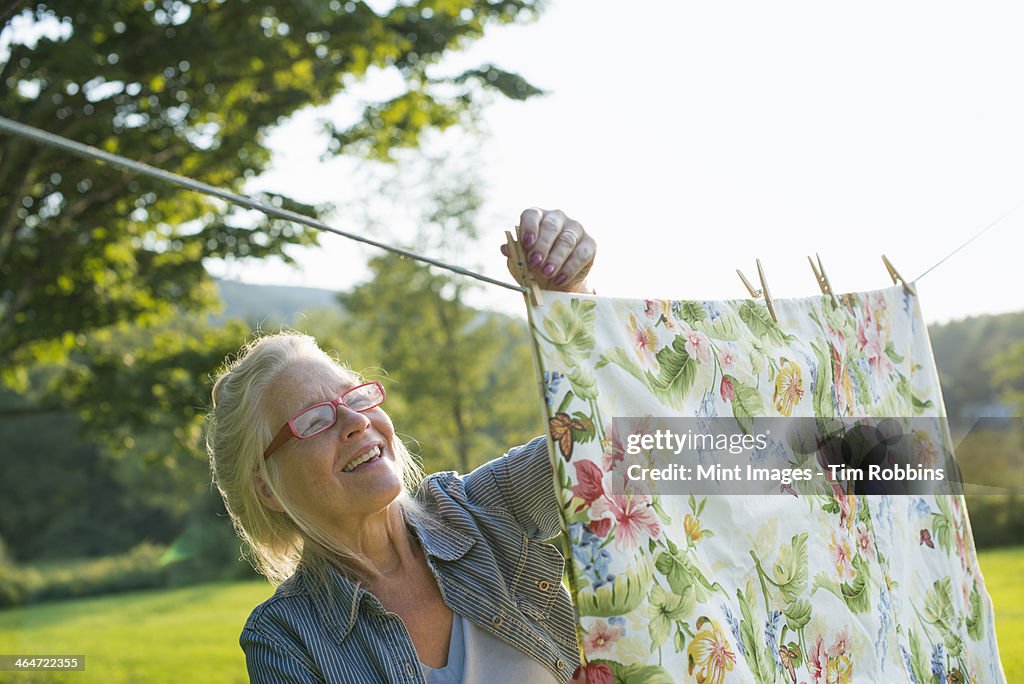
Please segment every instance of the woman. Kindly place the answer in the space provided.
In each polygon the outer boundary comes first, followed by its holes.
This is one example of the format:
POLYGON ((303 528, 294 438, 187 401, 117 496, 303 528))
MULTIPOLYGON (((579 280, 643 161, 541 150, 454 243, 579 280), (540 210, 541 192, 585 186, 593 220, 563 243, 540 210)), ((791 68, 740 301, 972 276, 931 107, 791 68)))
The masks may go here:
MULTIPOLYGON (((446 472, 423 479, 382 406, 386 396, 379 383, 367 383, 323 353, 310 337, 287 333, 260 338, 246 347, 215 381, 207 442, 215 479, 239 535, 252 548, 257 568, 278 586, 274 595, 251 613, 240 638, 252 682, 566 682, 579 665, 573 609, 560 580, 564 561, 555 548, 540 542, 558 533, 559 519, 545 439, 541 437, 463 476, 446 472)), ((543 288, 590 293, 585 278, 593 262, 595 244, 579 224, 558 211, 533 209, 522 212, 518 233, 531 271, 543 288)))

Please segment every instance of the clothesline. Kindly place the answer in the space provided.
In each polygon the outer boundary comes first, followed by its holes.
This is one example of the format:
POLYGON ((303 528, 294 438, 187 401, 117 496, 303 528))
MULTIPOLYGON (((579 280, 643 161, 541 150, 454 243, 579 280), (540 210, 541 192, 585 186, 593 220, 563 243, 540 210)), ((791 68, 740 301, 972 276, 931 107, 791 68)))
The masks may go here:
POLYGON ((249 196, 232 192, 134 160, 98 149, 40 129, 0 117, 0 130, 46 145, 67 151, 78 156, 103 162, 204 194, 250 209, 254 209, 270 216, 298 223, 318 230, 332 233, 485 282, 516 291, 525 292, 525 288, 472 271, 456 265, 450 264, 363 236, 338 229, 299 213, 269 205, 249 196))
MULTIPOLYGON (((301 224, 318 230, 335 234, 497 286, 516 291, 526 293, 526 288, 481 274, 463 267, 447 263, 353 233, 341 230, 302 214, 270 205, 249 196, 236 193, 118 155, 0 116, 0 130, 24 138, 86 158, 106 163, 197 192, 221 199, 239 206, 259 211, 267 215, 301 224)), ((917 277, 913 282, 918 281, 1018 209, 1024 204, 1023 198, 1019 203, 986 226, 917 277)))

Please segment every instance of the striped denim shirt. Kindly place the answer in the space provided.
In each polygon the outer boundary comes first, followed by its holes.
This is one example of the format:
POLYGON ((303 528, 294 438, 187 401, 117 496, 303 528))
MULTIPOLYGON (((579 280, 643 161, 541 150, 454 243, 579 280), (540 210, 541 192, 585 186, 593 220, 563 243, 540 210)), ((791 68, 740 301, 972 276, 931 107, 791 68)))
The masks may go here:
MULTIPOLYGON (((452 471, 427 476, 416 495, 444 525, 412 525, 448 607, 547 668, 560 683, 568 680, 579 663, 574 608, 561 582, 564 561, 557 548, 542 542, 560 532, 560 518, 545 437, 539 437, 462 477, 452 471)), ((424 684, 417 654, 401 618, 386 611, 372 594, 336 572, 331 586, 319 591, 309 586, 301 570, 279 586, 272 597, 253 610, 239 637, 252 683, 333 682, 359 684, 407 683, 424 684)))

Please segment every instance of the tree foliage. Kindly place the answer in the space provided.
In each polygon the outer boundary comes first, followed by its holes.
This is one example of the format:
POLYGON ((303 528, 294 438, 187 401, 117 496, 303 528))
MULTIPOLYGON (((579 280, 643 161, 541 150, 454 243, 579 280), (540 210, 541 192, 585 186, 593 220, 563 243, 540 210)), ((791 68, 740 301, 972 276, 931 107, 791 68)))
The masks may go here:
MULTIPOLYGON (((271 157, 264 143, 266 132, 302 107, 326 103, 373 70, 393 71, 401 77, 402 91, 384 101, 367 103, 358 120, 331 124, 331 154, 355 153, 386 160, 396 148, 416 147, 425 131, 443 129, 470 117, 489 90, 522 99, 538 92, 524 80, 488 64, 453 76, 433 73, 443 56, 479 38, 487 25, 527 19, 538 10, 535 0, 423 0, 376 12, 365 2, 317 1, 279 2, 231 0, 45 0, 18 11, 18 2, 0 9, 8 55, 0 54, 0 109, 10 118, 231 190, 265 170, 271 157)), ((215 301, 202 261, 227 256, 288 258, 285 245, 315 242, 315 236, 286 222, 247 216, 219 202, 10 136, 0 146, 0 361, 7 371, 41 357, 62 355, 91 331, 127 321, 151 322, 166 319, 174 309, 201 310, 215 301)), ((308 214, 322 210, 276 196, 264 199, 308 214)))

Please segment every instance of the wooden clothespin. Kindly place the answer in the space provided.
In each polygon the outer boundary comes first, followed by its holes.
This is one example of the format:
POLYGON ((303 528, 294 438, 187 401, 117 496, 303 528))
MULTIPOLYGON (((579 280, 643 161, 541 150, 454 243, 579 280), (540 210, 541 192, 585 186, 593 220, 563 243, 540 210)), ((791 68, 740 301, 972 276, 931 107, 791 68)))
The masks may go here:
POLYGON ((835 308, 839 308, 839 300, 833 291, 829 280, 826 273, 821 259, 820 254, 816 253, 817 263, 809 256, 807 257, 819 286, 823 294, 829 295, 835 308))
POLYGON ((883 253, 882 259, 894 284, 898 283, 902 284, 905 292, 913 296, 917 295, 916 290, 912 284, 905 280, 892 264, 890 260, 883 253))
POLYGON ((755 289, 740 270, 736 269, 737 273, 752 297, 763 297, 773 321, 778 322, 777 316, 774 309, 773 303, 760 260, 756 258, 756 262, 761 288, 756 290, 755 289))
POLYGON ((518 281, 525 288, 531 304, 538 307, 543 305, 543 300, 540 288, 529 273, 526 258, 521 245, 513 236, 510 231, 505 231, 506 239, 506 245, 509 256, 518 271, 518 281))

